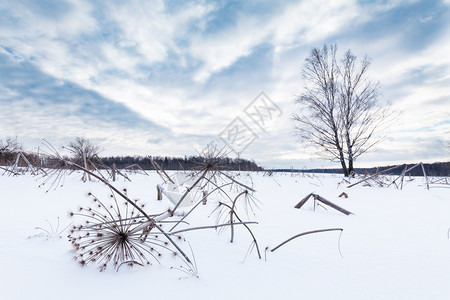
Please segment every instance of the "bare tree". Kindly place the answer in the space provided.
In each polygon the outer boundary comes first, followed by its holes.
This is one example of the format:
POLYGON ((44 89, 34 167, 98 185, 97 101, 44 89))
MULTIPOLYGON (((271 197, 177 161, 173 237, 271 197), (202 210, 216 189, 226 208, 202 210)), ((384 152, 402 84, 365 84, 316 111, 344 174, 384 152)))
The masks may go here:
POLYGON ((301 139, 308 141, 319 148, 326 158, 339 161, 345 176, 349 176, 354 171, 354 161, 381 140, 377 135, 388 122, 388 117, 392 115, 389 105, 384 107, 377 106, 377 99, 379 95, 380 84, 367 78, 367 71, 371 62, 368 57, 364 57, 359 66, 356 62, 356 58, 349 49, 338 63, 336 56, 337 45, 325 46, 321 49, 315 48, 305 62, 303 69, 303 76, 306 81, 304 89, 296 101, 301 107, 301 114, 294 114, 293 118, 296 123, 296 130, 301 139))
POLYGON ((9 160, 14 159, 14 158, 21 149, 21 147, 17 141, 17 138, 14 139, 10 138, 6 138, 4 141, 0 140, 0 161, 1 163, 5 163, 9 160))
POLYGON ((71 159, 74 163, 85 166, 86 169, 90 169, 91 164, 98 159, 98 155, 101 151, 100 147, 91 143, 88 139, 81 137, 77 137, 65 147, 72 155, 71 159))

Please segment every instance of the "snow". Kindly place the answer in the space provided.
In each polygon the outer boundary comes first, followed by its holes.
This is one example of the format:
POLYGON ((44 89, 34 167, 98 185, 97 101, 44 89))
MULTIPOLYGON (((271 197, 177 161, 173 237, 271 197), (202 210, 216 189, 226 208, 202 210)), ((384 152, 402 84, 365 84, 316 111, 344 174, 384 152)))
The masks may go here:
MULTIPOLYGON (((211 229, 184 232, 183 236, 191 245, 198 269, 198 278, 170 267, 180 267, 180 260, 170 255, 163 257, 160 265, 156 263, 147 267, 121 267, 117 273, 113 268, 100 273, 96 265, 81 266, 75 262, 66 232, 49 236, 34 227, 41 227, 51 231, 47 219, 55 229, 58 216, 60 221, 59 231, 72 222, 67 213, 88 201, 88 192, 107 198, 108 190, 99 182, 80 182, 80 174, 67 175, 63 186, 46 192, 45 188, 37 188, 42 179, 29 175, 13 177, 0 175, 1 200, 0 221, 0 278, 2 299, 127 299, 160 297, 190 299, 450 299, 450 240, 447 235, 450 224, 450 189, 444 187, 427 190, 420 176, 400 190, 394 188, 357 186, 347 189, 339 175, 318 175, 312 176, 277 173, 267 177, 261 173, 250 173, 256 190, 255 196, 260 202, 260 208, 248 217, 259 225, 249 225, 258 239, 263 258, 258 260, 255 249, 247 254, 252 239, 243 226, 236 228, 235 242, 230 243, 230 229, 217 230, 211 229), (312 200, 299 210, 293 207, 311 191, 354 213, 348 217, 332 209, 312 208, 312 200), (337 231, 302 236, 271 252, 275 246, 296 234, 312 230, 343 227, 342 235, 337 231), (346 199, 337 197, 344 191, 350 196, 346 199)), ((130 197, 145 202, 147 211, 151 213, 164 211, 172 205, 166 200, 156 201, 156 185, 162 182, 154 172, 149 175, 130 175, 132 182, 119 181, 113 184, 120 188, 127 188, 130 197)), ((214 209, 218 203, 212 197, 206 205, 200 205, 187 219, 191 226, 214 225, 215 221, 214 209)), ((185 242, 182 249, 190 249, 185 242)), ((241 178, 248 178, 246 173, 242 173, 241 178)))

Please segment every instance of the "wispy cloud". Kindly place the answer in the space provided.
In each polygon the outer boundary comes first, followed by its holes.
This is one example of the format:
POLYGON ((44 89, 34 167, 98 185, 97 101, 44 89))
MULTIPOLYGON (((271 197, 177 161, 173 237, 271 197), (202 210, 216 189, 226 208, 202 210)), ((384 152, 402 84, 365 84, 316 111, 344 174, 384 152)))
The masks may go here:
POLYGON ((212 35, 199 35, 192 40, 190 52, 192 56, 202 62, 202 66, 194 77, 195 81, 204 82, 212 75, 232 65, 242 58, 250 56, 256 47, 265 44, 269 44, 278 52, 283 50, 321 40, 356 22, 359 16, 359 7, 352 1, 319 1, 309 2, 307 1, 290 3, 272 15, 258 15, 252 14, 254 8, 246 7, 248 14, 238 14, 234 25, 223 29, 212 35))

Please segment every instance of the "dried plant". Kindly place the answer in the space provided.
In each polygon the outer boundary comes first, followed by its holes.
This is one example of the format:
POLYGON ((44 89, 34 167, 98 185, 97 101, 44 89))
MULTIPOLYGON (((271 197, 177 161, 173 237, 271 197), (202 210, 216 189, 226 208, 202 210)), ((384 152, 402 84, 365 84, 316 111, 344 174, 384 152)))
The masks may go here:
POLYGON ((43 140, 43 144, 44 148, 42 152, 42 156, 43 164, 49 169, 39 187, 48 186, 47 193, 51 188, 55 189, 64 185, 65 176, 82 170, 81 180, 85 182, 87 179, 92 180, 93 177, 100 180, 109 181, 99 169, 100 167, 111 176, 109 168, 103 164, 97 154, 99 148, 90 144, 88 140, 77 138, 76 140, 79 145, 75 144, 74 142, 63 148, 69 151, 71 157, 62 156, 52 144, 45 140, 43 140))
MULTIPOLYGON (((77 216, 85 219, 83 224, 73 226, 68 237, 76 253, 75 258, 82 266, 94 262, 100 265, 100 271, 104 270, 111 264, 117 271, 123 263, 129 266, 138 265, 142 266, 149 265, 154 261, 159 262, 164 253, 173 256, 178 256, 179 252, 163 235, 152 230, 157 226, 156 222, 148 223, 146 218, 136 207, 144 208, 144 204, 140 204, 138 200, 134 200, 135 206, 131 205, 127 202, 120 203, 112 193, 110 201, 103 201, 90 193, 89 197, 93 200, 93 205, 87 208, 81 207, 75 212, 71 212, 69 216, 77 216)), ((184 241, 183 237, 177 235, 178 241, 184 241)))
POLYGON ((62 238, 62 233, 73 223, 71 223, 62 229, 60 229, 60 220, 58 216, 57 221, 55 228, 49 220, 45 220, 48 225, 48 229, 41 227, 35 227, 35 229, 39 231, 39 233, 35 235, 28 237, 31 238, 40 237, 44 237, 46 240, 58 238, 62 238))
POLYGON ((372 186, 387 187, 394 186, 398 189, 402 189, 405 182, 412 181, 412 179, 405 179, 406 174, 416 168, 420 167, 425 181, 426 187, 429 190, 432 182, 426 173, 425 168, 422 162, 421 162, 408 168, 408 164, 399 165, 379 171, 378 168, 375 173, 371 175, 365 174, 360 176, 362 179, 354 183, 347 186, 348 189, 356 185, 361 184, 365 186, 372 186), (401 166, 403 169, 402 173, 394 179, 391 179, 390 176, 384 174, 394 170, 400 168, 401 166))
MULTIPOLYGON (((339 251, 340 256, 343 257, 342 254, 340 247, 340 241, 343 230, 342 228, 331 228, 327 229, 324 229, 309 231, 297 234, 286 240, 278 245, 272 249, 271 250, 272 253, 282 246, 295 239, 302 236, 319 233, 333 231, 340 231, 340 233, 337 246, 339 251)), ((266 252, 267 250, 269 248, 266 248, 266 252)))
POLYGON ((247 199, 252 198, 248 192, 248 191, 244 191, 235 198, 232 205, 223 202, 219 202, 219 203, 215 210, 217 213, 217 219, 216 217, 217 222, 221 222, 221 218, 229 219, 229 221, 224 221, 226 225, 228 225, 231 229, 231 235, 230 242, 232 243, 234 240, 234 226, 238 224, 242 224, 248 231, 252 238, 252 242, 250 248, 251 250, 254 246, 256 248, 259 259, 261 259, 261 254, 256 237, 250 228, 247 224, 250 224, 254 222, 245 222, 240 218, 236 212, 236 204, 239 198, 243 197, 247 203, 252 201, 247 199), (237 222, 233 219, 235 218, 239 221, 237 222))
MULTIPOLYGON (((225 165, 224 160, 227 155, 225 151, 214 146, 208 148, 202 152, 202 156, 198 164, 199 170, 190 174, 189 182, 193 182, 186 189, 172 210, 173 214, 178 208, 183 200, 191 193, 199 200, 187 213, 184 217, 178 222, 168 231, 172 233, 175 228, 202 203, 207 198, 211 196, 217 199, 218 204, 212 213, 217 213, 216 224, 212 225, 201 226, 193 229, 220 228, 231 227, 231 237, 230 241, 233 242, 235 232, 234 225, 243 225, 252 237, 252 245, 257 248, 259 258, 261 258, 260 252, 256 238, 248 225, 256 222, 244 221, 237 213, 238 207, 242 207, 248 218, 250 211, 254 216, 254 209, 259 207, 258 201, 254 198, 252 194, 255 190, 253 188, 253 182, 250 177, 246 178, 250 181, 250 185, 237 180, 235 175, 223 169, 225 165), (194 191, 201 192, 201 197, 197 197, 194 191)), ((159 189, 164 194, 164 190, 159 185, 159 189)), ((178 232, 184 231, 180 229, 178 232)))
MULTIPOLYGON (((191 275, 197 277, 198 279, 198 269, 197 264, 194 253, 191 246, 189 242, 187 242, 189 246, 192 258, 193 258, 193 262, 191 263, 185 263, 185 264, 178 267, 171 267, 171 269, 174 269, 182 272, 188 275, 189 276, 191 275)), ((183 278, 178 278, 181 279, 183 278)))

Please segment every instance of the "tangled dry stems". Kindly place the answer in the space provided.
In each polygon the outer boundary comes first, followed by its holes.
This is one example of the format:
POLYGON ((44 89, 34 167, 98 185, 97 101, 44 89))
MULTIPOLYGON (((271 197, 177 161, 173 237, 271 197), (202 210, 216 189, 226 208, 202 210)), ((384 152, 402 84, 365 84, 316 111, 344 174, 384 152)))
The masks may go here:
MULTIPOLYGON (((179 254, 169 241, 167 241, 161 233, 152 232, 156 224, 145 222, 148 220, 134 207, 125 202, 121 205, 113 194, 111 195, 112 203, 108 204, 92 194, 89 194, 94 204, 87 208, 81 207, 75 212, 71 212, 69 216, 74 216, 81 217, 85 220, 83 224, 73 226, 68 237, 76 253, 75 258, 82 266, 92 263, 97 263, 100 267, 100 271, 104 271, 110 264, 118 271, 121 265, 126 264, 129 266, 138 265, 142 266, 147 265, 151 265, 153 261, 160 263, 160 260, 164 253, 175 257, 179 254)), ((143 208, 144 205, 135 200, 136 204, 143 208)), ((178 241, 185 241, 181 236, 177 236, 178 241)))

